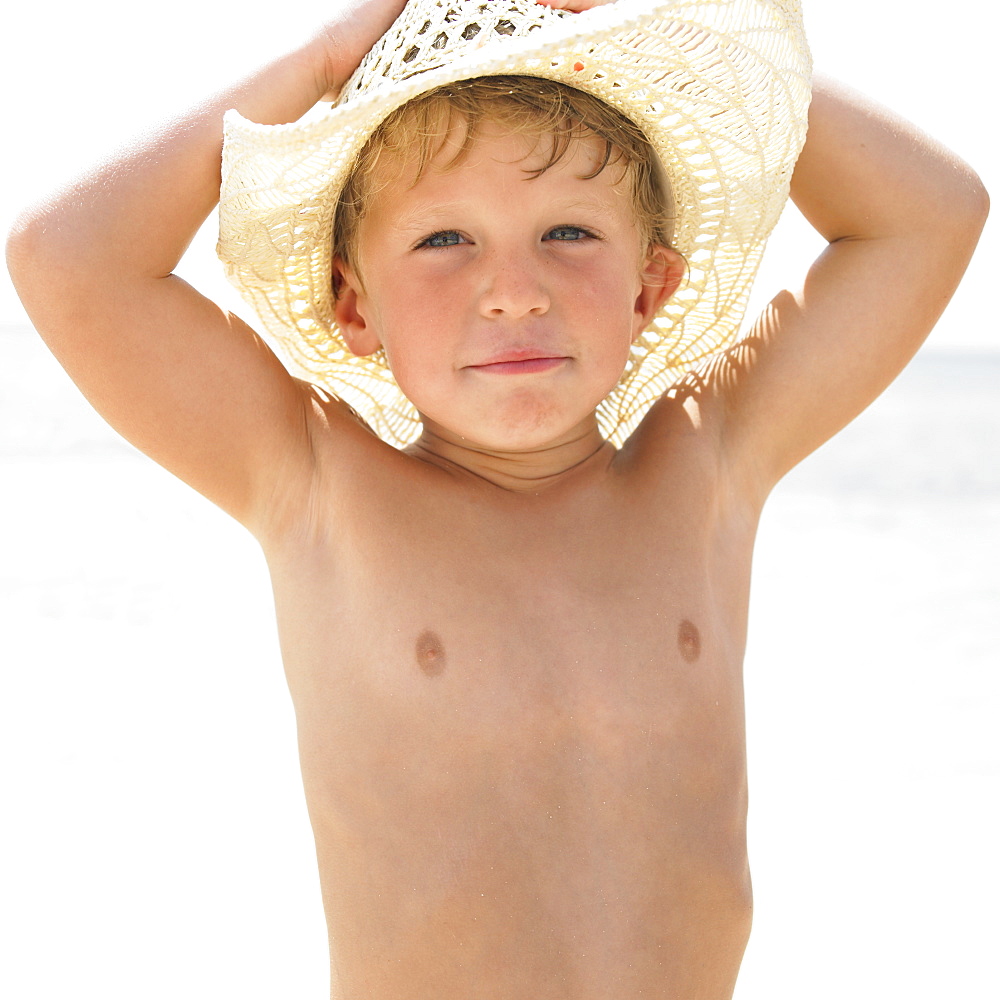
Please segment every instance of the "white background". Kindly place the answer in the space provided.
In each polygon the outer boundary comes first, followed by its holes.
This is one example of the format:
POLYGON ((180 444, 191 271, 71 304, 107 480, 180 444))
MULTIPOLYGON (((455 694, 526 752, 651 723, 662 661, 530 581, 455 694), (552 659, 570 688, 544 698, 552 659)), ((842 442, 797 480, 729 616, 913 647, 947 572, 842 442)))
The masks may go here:
MULTIPOLYGON (((41 350, 19 343, 3 356, 17 367, 0 375, 5 434, 23 442, 56 413, 65 450, 46 463, 12 460, 1 465, 15 476, 0 490, 0 563, 6 604, 0 611, 0 941, 0 994, 14 998, 321 998, 326 988, 325 939, 310 837, 297 774, 293 718, 282 681, 263 560, 242 530, 160 470, 116 444, 41 350)), ((996 507, 974 511, 985 531, 931 505, 826 507, 793 482, 776 497, 762 527, 748 657, 748 709, 752 791, 751 842, 759 912, 737 998, 995 997, 997 792, 996 693, 997 634, 996 507)), ((302 3, 54 3, 18 4, 4 15, 0 62, 5 137, 0 155, 0 223, 152 120, 189 103, 303 35, 328 6, 302 3)), ((996 19, 992 5, 904 5, 891 0, 810 0, 806 16, 818 68, 844 78, 910 117, 967 158, 996 190, 996 19)), ((994 297, 999 252, 995 224, 930 348, 996 348, 994 297)), ((775 239, 761 278, 762 294, 801 272, 817 247, 791 212, 775 239)), ((208 232, 180 271, 211 295, 235 305, 215 267, 208 232)), ((26 322, 7 283, 0 281, 0 325, 26 322)))

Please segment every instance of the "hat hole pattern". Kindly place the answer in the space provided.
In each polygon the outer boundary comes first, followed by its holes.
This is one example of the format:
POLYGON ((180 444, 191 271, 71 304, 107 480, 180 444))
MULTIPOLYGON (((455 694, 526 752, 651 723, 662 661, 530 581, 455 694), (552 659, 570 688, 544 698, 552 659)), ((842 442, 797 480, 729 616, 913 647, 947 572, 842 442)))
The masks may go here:
MULTIPOLYGON (((517 33, 517 26, 508 18, 501 18, 492 25, 492 33, 503 36, 509 36, 517 33)), ((477 37, 483 29, 480 23, 474 21, 465 25, 459 34, 460 39, 467 42, 477 37)), ((453 43, 447 31, 440 31, 430 44, 430 48, 439 51, 449 48, 453 43)), ((401 60, 406 65, 413 63, 421 55, 421 46, 413 44, 407 49, 401 60)), ((424 22, 416 34, 421 35, 425 34, 432 24, 429 20, 424 22)), ((457 15, 455 11, 450 11, 443 20, 448 24, 452 23, 457 15)), ((391 62, 387 62, 382 72, 382 77, 389 77, 391 69, 391 62)), ((482 5, 477 9, 483 13, 489 13, 489 7, 482 5)), ((539 29, 540 24, 533 24, 528 28, 528 32, 539 29)))

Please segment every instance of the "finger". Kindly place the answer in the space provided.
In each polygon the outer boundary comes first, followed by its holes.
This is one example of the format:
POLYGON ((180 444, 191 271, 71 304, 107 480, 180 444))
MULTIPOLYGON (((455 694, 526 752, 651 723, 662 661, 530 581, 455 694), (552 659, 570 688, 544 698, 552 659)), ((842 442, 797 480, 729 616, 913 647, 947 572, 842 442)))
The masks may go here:
POLYGON ((565 10, 575 12, 586 10, 612 2, 614 0, 536 0, 537 3, 552 8, 565 10))

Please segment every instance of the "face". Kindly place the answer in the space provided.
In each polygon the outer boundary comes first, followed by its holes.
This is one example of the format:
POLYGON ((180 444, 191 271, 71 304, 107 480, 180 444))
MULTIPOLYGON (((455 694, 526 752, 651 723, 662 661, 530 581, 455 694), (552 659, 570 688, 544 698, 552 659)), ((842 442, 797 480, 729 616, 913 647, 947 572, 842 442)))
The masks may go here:
POLYGON ((357 233, 358 273, 343 268, 337 318, 352 351, 364 355, 382 346, 397 383, 422 415, 426 429, 492 449, 519 450, 539 448, 596 427, 594 409, 619 381, 632 341, 645 327, 684 271, 673 253, 661 248, 648 255, 636 225, 628 186, 614 165, 585 180, 600 162, 597 143, 575 142, 564 158, 537 177, 531 177, 533 140, 485 127, 468 155, 455 166, 448 165, 456 147, 447 145, 415 184, 415 163, 391 161, 357 233))

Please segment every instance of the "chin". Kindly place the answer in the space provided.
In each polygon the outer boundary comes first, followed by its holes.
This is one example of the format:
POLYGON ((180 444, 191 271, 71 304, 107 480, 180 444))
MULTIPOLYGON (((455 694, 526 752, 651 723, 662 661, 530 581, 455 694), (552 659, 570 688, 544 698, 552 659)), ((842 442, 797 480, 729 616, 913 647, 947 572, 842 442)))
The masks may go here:
POLYGON ((589 407, 590 398, 566 400, 566 393, 552 393, 533 390, 510 395, 505 398, 481 398, 469 401, 465 406, 419 408, 426 431, 476 449, 509 453, 537 451, 569 442, 593 433, 597 430, 596 409, 600 398, 589 407))
POLYGON ((552 447, 589 433, 596 424, 595 412, 571 415, 549 412, 508 415, 501 419, 493 418, 488 425, 480 424, 467 438, 488 449, 503 452, 530 452, 552 447))

